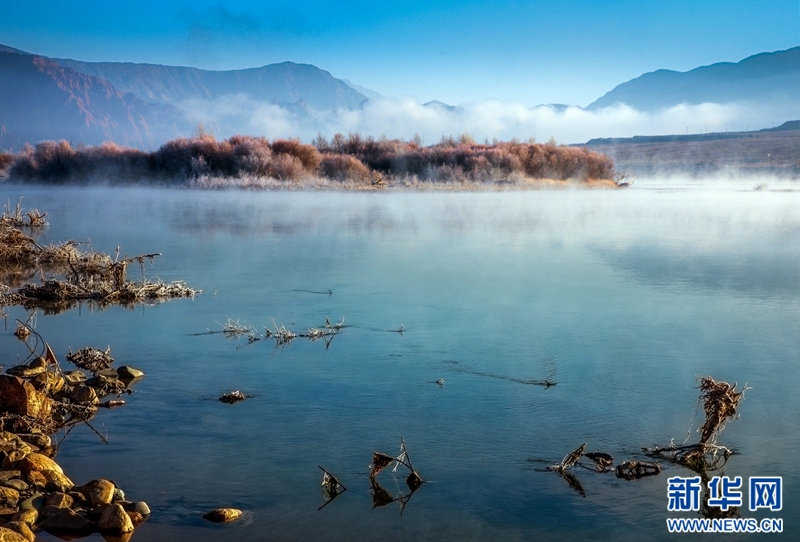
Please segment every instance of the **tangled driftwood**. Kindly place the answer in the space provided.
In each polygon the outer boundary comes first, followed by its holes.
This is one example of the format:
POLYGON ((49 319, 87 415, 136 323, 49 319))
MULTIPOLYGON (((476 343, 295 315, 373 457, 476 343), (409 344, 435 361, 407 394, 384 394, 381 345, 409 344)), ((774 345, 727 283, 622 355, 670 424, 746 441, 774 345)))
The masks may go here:
POLYGON ((699 377, 699 383, 700 395, 697 401, 702 402, 705 419, 704 423, 698 430, 700 437, 698 443, 677 445, 673 443, 667 446, 657 446, 650 449, 646 448, 642 449, 650 455, 669 458, 698 472, 718 469, 726 463, 728 459, 734 452, 730 449, 717 443, 718 436, 726 426, 728 422, 736 416, 738 407, 748 387, 746 386, 741 390, 737 390, 737 383, 731 385, 727 382, 714 380, 711 376, 699 377))

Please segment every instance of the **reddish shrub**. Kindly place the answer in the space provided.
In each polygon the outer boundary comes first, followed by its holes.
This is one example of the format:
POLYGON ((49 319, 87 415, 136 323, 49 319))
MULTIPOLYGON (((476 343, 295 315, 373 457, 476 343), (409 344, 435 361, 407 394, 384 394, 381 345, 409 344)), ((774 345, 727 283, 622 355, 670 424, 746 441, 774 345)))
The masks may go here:
POLYGON ((274 154, 269 164, 269 176, 282 180, 293 180, 298 179, 304 174, 304 168, 302 162, 295 156, 283 152, 278 154, 274 154))
POLYGON ((303 144, 298 140, 274 140, 271 145, 272 152, 278 154, 284 154, 292 156, 298 159, 304 168, 308 171, 313 173, 317 170, 321 162, 322 158, 321 154, 314 146, 303 144))
POLYGON ((481 181, 518 174, 533 178, 574 179, 609 179, 614 177, 614 163, 609 157, 577 147, 558 146, 553 141, 545 144, 511 142, 477 145, 467 134, 458 139, 446 136, 436 145, 422 147, 419 138, 410 142, 362 136, 356 133, 346 136, 335 134, 329 143, 321 134, 315 139, 315 146, 303 144, 297 140, 276 140, 270 143, 266 138, 237 135, 221 142, 208 135, 170 140, 157 150, 150 153, 109 143, 94 147, 73 147, 66 141, 44 141, 33 147, 28 146, 17 155, 0 154, 0 171, 6 167, 11 176, 55 182, 71 178, 79 179, 98 174, 108 177, 137 180, 141 178, 156 177, 177 182, 202 176, 214 177, 269 176, 281 179, 294 179, 319 173, 327 178, 365 180, 374 171, 391 176, 415 175, 425 179, 444 181, 481 181))
POLYGON ((340 155, 327 153, 322 156, 322 160, 320 170, 324 177, 340 181, 350 180, 365 181, 369 179, 370 175, 369 169, 359 160, 353 156, 347 155, 340 155))
POLYGON ((2 171, 9 168, 15 159, 15 154, 0 152, 0 171, 2 171))

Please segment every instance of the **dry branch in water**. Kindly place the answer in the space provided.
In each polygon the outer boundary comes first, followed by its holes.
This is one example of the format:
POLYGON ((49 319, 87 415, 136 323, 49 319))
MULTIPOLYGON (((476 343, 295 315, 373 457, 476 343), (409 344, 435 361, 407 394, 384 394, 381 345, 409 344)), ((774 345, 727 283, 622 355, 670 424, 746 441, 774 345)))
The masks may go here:
POLYGON ((110 354, 110 346, 104 351, 90 347, 86 347, 74 353, 70 349, 65 358, 80 368, 96 373, 103 369, 110 368, 114 361, 110 354))
POLYGON ((407 485, 412 492, 419 488, 424 481, 419 474, 413 467, 409 457, 404 439, 401 437, 400 453, 397 457, 393 457, 387 454, 373 451, 373 459, 370 465, 370 478, 374 480, 380 471, 389 466, 392 462, 396 463, 392 472, 396 472, 399 465, 403 465, 411 471, 406 480, 407 485))
POLYGON ((550 468, 556 471, 561 472, 574 466, 583 455, 586 447, 588 443, 584 443, 573 451, 565 456, 563 460, 558 464, 550 468))
POLYGON ((700 388, 701 392, 700 399, 703 403, 706 421, 700 429, 700 444, 704 445, 709 444, 714 445, 720 432, 724 429, 728 421, 734 417, 739 403, 743 397, 744 390, 736 392, 736 383, 732 386, 724 381, 716 381, 709 376, 700 379, 700 388))
POLYGON ((696 471, 701 472, 718 469, 724 464, 733 451, 724 446, 718 445, 717 440, 721 432, 730 420, 736 416, 738 406, 748 388, 746 385, 741 391, 737 391, 737 384, 731 385, 727 382, 714 380, 711 376, 699 377, 700 394, 698 401, 702 401, 705 418, 704 424, 698 429, 700 436, 698 444, 682 445, 676 445, 672 443, 667 446, 644 449, 647 453, 660 457, 667 457, 696 471))
POLYGON ((369 467, 370 469, 370 478, 373 478, 378 475, 380 471, 391 464, 395 459, 394 457, 380 452, 373 451, 373 458, 371 463, 369 467))

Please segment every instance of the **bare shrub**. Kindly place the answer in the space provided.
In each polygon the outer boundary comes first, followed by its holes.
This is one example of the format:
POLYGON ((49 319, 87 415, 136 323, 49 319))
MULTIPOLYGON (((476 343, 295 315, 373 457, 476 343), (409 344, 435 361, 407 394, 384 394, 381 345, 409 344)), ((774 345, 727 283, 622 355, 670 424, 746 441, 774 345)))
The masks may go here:
POLYGON ((303 144, 298 140, 274 140, 271 145, 273 153, 290 155, 298 159, 304 168, 311 173, 315 172, 318 168, 322 160, 322 156, 315 146, 303 144))
POLYGON ((15 155, 10 153, 0 152, 0 172, 3 172, 11 166, 15 159, 15 155))
POLYGON ((295 180, 301 178, 304 172, 304 168, 302 162, 296 157, 292 155, 283 153, 274 154, 269 166, 269 176, 282 180, 295 180))
POLYGON ((320 171, 322 175, 327 178, 339 181, 352 180, 367 181, 370 176, 370 171, 362 162, 353 156, 349 155, 340 155, 327 153, 323 155, 320 171))

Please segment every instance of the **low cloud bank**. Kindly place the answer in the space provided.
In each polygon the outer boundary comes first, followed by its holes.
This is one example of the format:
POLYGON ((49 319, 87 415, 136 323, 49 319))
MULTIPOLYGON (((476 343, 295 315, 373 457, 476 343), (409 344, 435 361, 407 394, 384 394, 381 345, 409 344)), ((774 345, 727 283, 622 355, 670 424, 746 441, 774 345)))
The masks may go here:
POLYGON ((572 106, 542 106, 530 108, 518 103, 485 101, 452 108, 441 105, 424 105, 409 97, 373 100, 357 110, 315 111, 300 104, 280 105, 256 101, 243 94, 225 96, 212 101, 194 100, 181 104, 193 122, 206 124, 218 137, 228 137, 237 133, 279 138, 299 137, 304 141, 311 141, 319 132, 328 138, 337 133, 360 133, 365 136, 411 139, 418 134, 426 145, 438 142, 443 135, 471 134, 478 142, 497 140, 506 141, 513 139, 547 141, 552 137, 560 143, 582 143, 597 137, 627 137, 638 135, 675 134, 754 130, 777 125, 791 118, 782 108, 748 104, 720 104, 680 105, 654 113, 642 112, 623 104, 592 111, 572 106))

